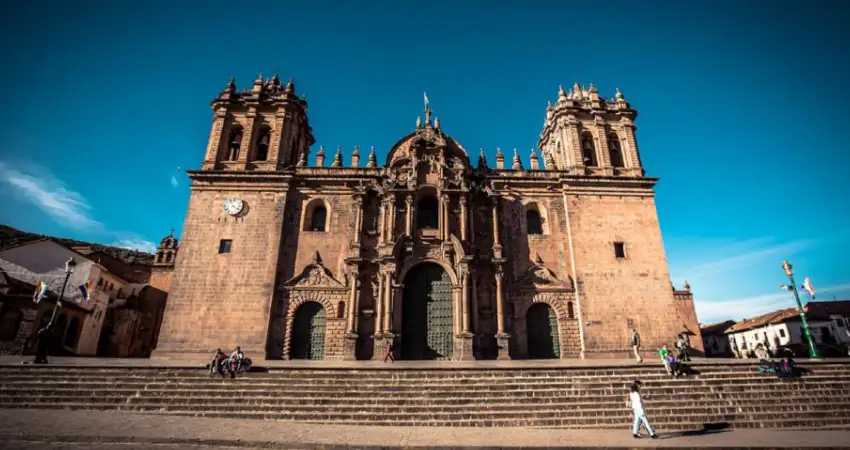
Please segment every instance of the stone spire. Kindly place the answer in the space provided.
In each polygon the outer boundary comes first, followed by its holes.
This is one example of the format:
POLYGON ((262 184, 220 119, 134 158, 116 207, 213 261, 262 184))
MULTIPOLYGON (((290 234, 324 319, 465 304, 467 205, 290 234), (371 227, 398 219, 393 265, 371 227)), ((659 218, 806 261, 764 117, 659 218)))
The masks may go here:
POLYGON ((514 150, 514 154, 512 164, 512 169, 515 170, 523 170, 523 167, 520 159, 518 155, 518 151, 515 147, 514 150))
POLYGON ((478 167, 479 169, 484 168, 488 168, 488 164, 487 161, 483 148, 481 148, 480 151, 478 162, 478 167))
POLYGON ((558 100, 559 102, 563 102, 567 101, 568 98, 566 93, 564 90, 562 85, 559 85, 559 89, 558 100))
POLYGON ((421 128, 422 125, 421 120, 421 116, 417 116, 416 123, 416 127, 417 129, 421 128))
POLYGON ((500 148, 497 148, 496 159, 496 163, 497 169, 504 169, 504 156, 500 148))
POLYGON ((551 150, 549 151, 544 153, 545 169, 548 170, 555 170, 555 163, 553 154, 551 150))
POLYGON ((550 101, 547 101, 546 118, 547 120, 551 120, 554 114, 554 109, 550 101))
POLYGON ((435 121, 434 125, 435 129, 440 129, 440 122, 439 117, 435 117, 435 121))
POLYGON ((531 170, 539 170, 539 161, 538 156, 533 147, 531 150, 530 158, 531 170))
POLYGON ((616 90, 615 97, 617 101, 624 100, 624 97, 619 88, 616 88, 616 90))
POLYGON ((297 166, 302 167, 306 166, 309 153, 309 149, 310 148, 306 147, 305 148, 301 153, 299 157, 299 159, 297 163, 297 166))
POLYGON ((294 94, 295 92, 294 79, 290 78, 287 83, 285 89, 286 93, 294 94))
POLYGON ((316 158, 316 166, 319 167, 323 167, 324 163, 325 155, 325 153, 323 145, 320 145, 320 147, 317 153, 316 158))
POLYGON ((262 73, 260 73, 257 78, 254 82, 252 90, 254 93, 258 93, 262 92, 263 88, 263 78, 262 73))
POLYGON ((359 167, 359 161, 360 157, 359 150, 357 145, 355 145, 351 156, 351 167, 355 168, 359 167))
POLYGON ((341 167, 343 166, 342 155, 341 146, 337 146, 337 151, 332 162, 331 167, 341 167))
POLYGON ((230 80, 223 91, 219 94, 219 98, 225 100, 229 99, 236 93, 236 89, 235 78, 231 76, 230 80))
POLYGON ((269 85, 275 87, 279 87, 281 83, 276 72, 271 79, 269 81, 269 85))
POLYGON ((375 150, 374 146, 371 146, 367 164, 366 167, 369 168, 373 168, 377 167, 377 162, 375 150))
POLYGON ((684 290, 688 292, 691 292, 691 287, 687 280, 685 280, 684 285, 684 290))
POLYGON ((578 100, 579 99, 583 98, 582 91, 580 86, 577 80, 574 84, 573 89, 573 98, 578 100))

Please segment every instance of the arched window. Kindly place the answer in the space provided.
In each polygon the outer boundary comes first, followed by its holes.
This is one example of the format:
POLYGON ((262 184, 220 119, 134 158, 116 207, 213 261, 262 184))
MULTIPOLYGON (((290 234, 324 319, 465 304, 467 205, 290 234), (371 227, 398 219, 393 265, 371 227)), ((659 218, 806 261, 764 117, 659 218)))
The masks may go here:
POLYGON ((72 318, 68 327, 67 332, 65 336, 64 343, 65 347, 72 348, 76 346, 79 334, 79 330, 80 324, 79 318, 76 317, 72 318))
POLYGON ((167 263, 171 263, 172 261, 172 253, 167 253, 165 256, 165 262, 167 263))
POLYGON ((527 234, 532 235, 542 235, 543 233, 541 216, 539 211, 534 208, 529 208, 526 212, 526 216, 527 234))
POLYGON ((420 198, 417 207, 417 226, 421 229, 431 229, 438 228, 438 203, 436 197, 429 195, 420 198))
POLYGON ((598 165, 594 143, 592 133, 585 131, 582 135, 581 144, 582 142, 582 151, 583 161, 586 166, 594 167, 598 165))
POLYGON ((338 303, 337 310, 337 318, 344 318, 345 310, 345 304, 342 300, 338 303))
POLYGON ((616 134, 612 133, 608 135, 608 143, 611 162, 612 166, 620 168, 625 167, 623 156, 621 149, 620 142, 616 134))
POLYGON ((270 130, 267 126, 263 126, 260 130, 260 132, 258 135, 256 143, 256 160, 260 161, 264 161, 268 159, 268 154, 270 142, 270 130))
POLYGON ((163 254, 162 252, 158 252, 157 255, 157 262, 159 263, 163 262, 163 254))
POLYGON ((326 208, 322 205, 318 205, 313 209, 310 224, 310 231, 315 231, 322 232, 326 231, 326 223, 327 213, 326 208))
POLYGON ((227 158, 225 158, 229 161, 235 161, 239 159, 239 153, 243 134, 241 126, 237 124, 238 125, 234 125, 229 134, 227 142, 228 147, 227 158))

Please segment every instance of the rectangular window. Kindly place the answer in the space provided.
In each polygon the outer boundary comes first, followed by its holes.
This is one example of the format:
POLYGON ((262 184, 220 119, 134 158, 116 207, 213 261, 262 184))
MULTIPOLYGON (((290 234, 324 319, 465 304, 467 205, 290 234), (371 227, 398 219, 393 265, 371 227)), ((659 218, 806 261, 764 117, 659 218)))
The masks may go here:
POLYGON ((616 258, 625 258, 625 252, 624 243, 622 242, 614 242, 614 249, 616 258))
POLYGON ((779 334, 781 338, 785 338, 786 336, 785 329, 780 329, 779 332, 779 334))
POLYGON ((220 241, 219 250, 219 254, 227 253, 231 253, 232 240, 227 239, 223 239, 220 241))

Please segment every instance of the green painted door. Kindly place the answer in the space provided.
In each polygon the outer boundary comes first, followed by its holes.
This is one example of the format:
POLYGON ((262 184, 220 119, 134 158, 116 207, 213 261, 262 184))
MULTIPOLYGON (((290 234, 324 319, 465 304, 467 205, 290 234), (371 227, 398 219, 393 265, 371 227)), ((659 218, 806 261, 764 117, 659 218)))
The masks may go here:
POLYGON ((558 332, 557 317, 553 309, 547 303, 536 303, 529 308, 526 317, 528 353, 530 359, 546 359, 559 358, 560 354, 558 332))
POLYGON ((426 262, 414 268, 406 275, 402 310, 401 353, 403 359, 412 360, 435 359, 451 359, 453 346, 452 301, 452 284, 447 272, 438 265, 426 262))
POLYGON ((319 360, 323 359, 324 352, 326 321, 326 313, 324 307, 320 304, 316 302, 306 302, 296 309, 293 321, 290 359, 306 359, 319 360))

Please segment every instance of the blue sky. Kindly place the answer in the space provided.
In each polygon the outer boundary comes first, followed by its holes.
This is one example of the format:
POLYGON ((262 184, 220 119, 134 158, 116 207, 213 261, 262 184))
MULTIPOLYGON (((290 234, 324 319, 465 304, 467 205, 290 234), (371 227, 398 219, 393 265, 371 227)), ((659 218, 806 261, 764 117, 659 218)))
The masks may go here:
POLYGON ((822 292, 822 298, 850 298, 850 273, 845 255, 850 248, 850 176, 850 142, 842 131, 850 118, 850 40, 846 31, 850 10, 848 2, 719 1, 707 2, 527 2, 520 7, 514 2, 369 2, 370 6, 344 6, 355 2, 270 2, 254 4, 227 2, 40 2, 9 7, 0 18, 4 106, 0 123, 0 222, 31 231, 145 249, 182 224, 188 200, 188 180, 181 168, 197 168, 202 160, 211 121, 210 101, 234 75, 240 87, 248 87, 258 73, 296 79, 296 90, 308 93, 310 120, 319 146, 344 148, 376 146, 381 159, 394 142, 412 130, 426 90, 445 130, 472 152, 483 146, 492 163, 496 148, 519 148, 525 161, 540 132, 547 100, 556 100, 558 85, 593 82, 606 97, 619 88, 638 111, 638 139, 648 176, 659 176, 657 203, 673 280, 679 287, 686 278, 694 289, 701 321, 743 317, 791 304, 791 297, 777 289, 785 280, 780 264, 785 257, 822 292))

